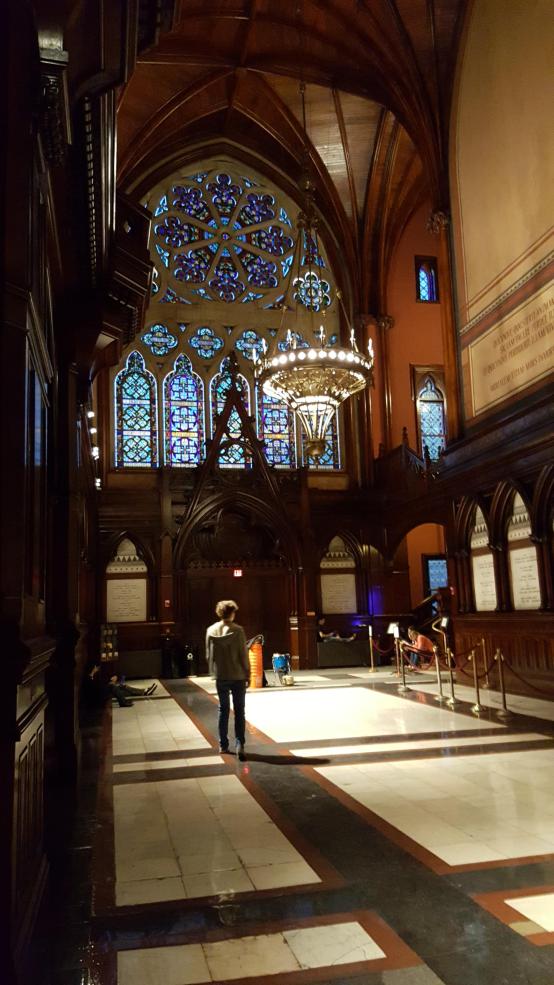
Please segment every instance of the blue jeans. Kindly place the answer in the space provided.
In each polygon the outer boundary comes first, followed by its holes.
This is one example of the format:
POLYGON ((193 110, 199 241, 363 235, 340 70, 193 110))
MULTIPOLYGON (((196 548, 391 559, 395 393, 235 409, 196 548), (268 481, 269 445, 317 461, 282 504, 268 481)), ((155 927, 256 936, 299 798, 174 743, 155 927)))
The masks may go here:
POLYGON ((235 735, 237 743, 245 744, 245 703, 246 681, 242 680, 227 681, 223 680, 217 680, 216 684, 219 701, 219 712, 218 725, 220 745, 224 748, 228 746, 228 728, 230 708, 230 695, 232 695, 235 724, 235 735))

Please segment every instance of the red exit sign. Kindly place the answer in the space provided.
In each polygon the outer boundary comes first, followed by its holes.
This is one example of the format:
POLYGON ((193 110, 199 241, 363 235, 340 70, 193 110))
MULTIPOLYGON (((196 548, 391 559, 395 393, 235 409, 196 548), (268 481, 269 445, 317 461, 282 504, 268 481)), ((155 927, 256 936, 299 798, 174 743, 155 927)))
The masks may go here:
POLYGON ((239 578, 243 576, 243 570, 240 568, 235 568, 233 571, 233 575, 235 578, 239 578))

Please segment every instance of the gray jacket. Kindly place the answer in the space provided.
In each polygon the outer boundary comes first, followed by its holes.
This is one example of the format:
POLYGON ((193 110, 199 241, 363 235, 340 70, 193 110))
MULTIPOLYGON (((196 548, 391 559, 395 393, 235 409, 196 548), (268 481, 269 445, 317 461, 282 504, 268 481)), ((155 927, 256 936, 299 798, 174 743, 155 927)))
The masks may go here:
POLYGON ((245 634, 243 628, 235 623, 221 620, 208 627, 206 635, 206 657, 211 676, 220 680, 249 680, 250 670, 245 634))

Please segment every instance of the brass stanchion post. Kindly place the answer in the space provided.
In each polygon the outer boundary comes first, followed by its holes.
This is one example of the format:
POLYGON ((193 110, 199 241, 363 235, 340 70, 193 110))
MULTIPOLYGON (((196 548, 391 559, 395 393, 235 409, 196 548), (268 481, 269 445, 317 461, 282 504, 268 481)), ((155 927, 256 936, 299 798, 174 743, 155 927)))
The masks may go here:
POLYGON ((512 714, 507 707, 504 674, 504 658, 499 648, 495 652, 495 660, 498 661, 499 680, 501 695, 502 707, 497 713, 500 718, 507 719, 512 717, 512 714))
POLYGON ((400 658, 399 645, 399 641, 398 637, 395 637, 394 642, 395 650, 396 672, 396 676, 399 677, 401 672, 400 671, 400 658))
POLYGON ((487 660, 486 645, 484 637, 481 638, 481 643, 483 662, 483 667, 485 676, 484 685, 485 688, 489 688, 490 684, 489 683, 487 660))
POLYGON ((400 661, 401 665, 401 684, 398 685, 398 692, 404 693, 410 691, 410 688, 406 685, 405 662, 404 654, 401 648, 400 642, 398 638, 395 640, 397 647, 400 661))
POLYGON ((373 644, 372 631, 372 627, 370 624, 368 627, 369 648, 370 658, 370 664, 369 673, 374 673, 376 668, 375 669, 374 656, 373 644))
POLYGON ((445 699, 443 692, 442 684, 442 680, 440 670, 440 665, 438 649, 437 644, 433 645, 433 649, 435 660, 437 679, 438 693, 435 697, 438 702, 443 703, 445 699))
POLYGON ((455 696, 454 687, 454 681, 452 665, 452 655, 451 651, 448 646, 446 649, 446 655, 448 663, 448 667, 450 686, 451 695, 447 700, 447 704, 452 708, 461 703, 455 696))
POLYGON ((478 715, 483 709, 483 705, 482 707, 479 700, 479 685, 477 663, 475 651, 476 650, 472 649, 469 658, 473 665, 474 686, 475 692, 475 702, 471 710, 478 715))

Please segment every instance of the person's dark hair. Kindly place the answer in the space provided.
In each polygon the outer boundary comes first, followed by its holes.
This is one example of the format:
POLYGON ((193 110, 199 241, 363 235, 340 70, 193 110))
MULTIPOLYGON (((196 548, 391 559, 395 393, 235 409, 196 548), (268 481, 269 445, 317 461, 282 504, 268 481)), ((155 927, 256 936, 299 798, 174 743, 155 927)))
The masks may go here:
POLYGON ((237 612, 239 607, 235 601, 231 600, 223 600, 218 602, 215 609, 216 615, 221 619, 228 619, 232 614, 237 612))

